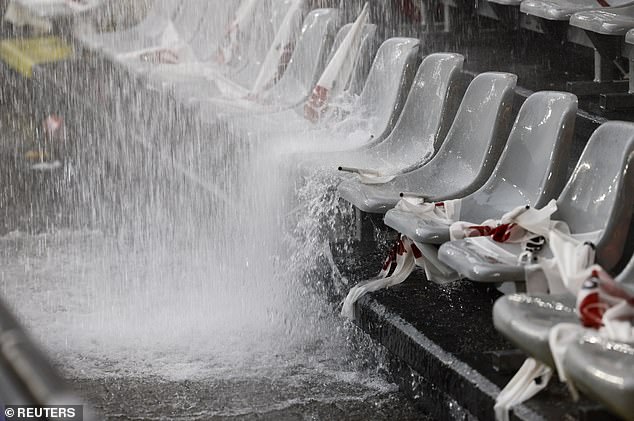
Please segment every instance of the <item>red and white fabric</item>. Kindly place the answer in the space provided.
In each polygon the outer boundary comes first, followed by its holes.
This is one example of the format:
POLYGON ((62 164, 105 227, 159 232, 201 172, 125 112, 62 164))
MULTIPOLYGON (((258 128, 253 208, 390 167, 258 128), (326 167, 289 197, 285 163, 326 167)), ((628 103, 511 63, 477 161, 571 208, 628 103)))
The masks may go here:
POLYGON ((305 118, 313 123, 319 121, 328 108, 328 103, 329 99, 342 93, 354 70, 355 63, 362 44, 364 27, 369 21, 369 3, 366 3, 362 11, 328 64, 317 83, 304 107, 304 114, 305 118))
MULTIPOLYGON (((379 275, 375 278, 361 283, 351 289, 344 301, 342 315, 354 320, 354 303, 365 294, 402 283, 412 272, 417 265, 425 269, 428 279, 435 280, 452 275, 453 271, 449 275, 445 266, 437 259, 437 249, 435 245, 419 244, 402 234, 397 244, 390 252, 379 275)), ((396 209, 403 210, 414 214, 424 219, 431 219, 448 223, 459 215, 461 202, 459 199, 433 203, 426 202, 421 198, 406 196, 397 203, 396 209)))
POLYGON ((260 0, 243 0, 237 10, 233 18, 227 29, 225 36, 225 43, 218 48, 217 57, 217 61, 221 64, 229 64, 240 51, 240 39, 244 30, 249 27, 249 22, 253 19, 257 5, 260 0))
POLYGON ((251 95, 257 95, 267 89, 279 80, 289 62, 301 29, 302 19, 302 9, 304 4, 304 0, 295 0, 289 8, 275 37, 274 41, 265 58, 251 90, 251 95))
POLYGON ((351 320, 355 320, 354 304, 362 297, 368 293, 391 287, 402 283, 409 275, 415 266, 419 263, 422 256, 421 252, 413 242, 406 237, 402 236, 397 242, 395 246, 389 254, 379 274, 374 278, 361 282, 351 289, 343 302, 341 313, 343 316, 351 320))

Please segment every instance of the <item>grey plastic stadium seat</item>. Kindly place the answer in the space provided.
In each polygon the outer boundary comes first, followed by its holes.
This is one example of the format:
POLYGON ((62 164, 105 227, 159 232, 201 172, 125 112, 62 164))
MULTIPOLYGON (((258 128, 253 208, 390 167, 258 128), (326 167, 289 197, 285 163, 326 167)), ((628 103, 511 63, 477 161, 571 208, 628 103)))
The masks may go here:
MULTIPOLYGON (((420 43, 416 38, 390 38, 381 45, 377 53, 363 89, 343 118, 337 122, 335 129, 309 123, 304 117, 304 101, 296 107, 273 113, 269 112, 260 116, 248 115, 239 120, 242 128, 255 124, 259 133, 267 133, 267 135, 282 135, 293 134, 301 131, 306 137, 305 146, 310 143, 309 137, 320 145, 333 139, 340 139, 356 131, 361 125, 363 134, 372 133, 365 140, 358 139, 360 143, 369 142, 376 138, 382 138, 390 133, 406 99, 415 71, 420 43)), ((346 141, 341 141, 341 147, 345 148, 346 141)))
MULTIPOLYGON (((337 9, 318 9, 312 11, 304 20, 300 37, 286 70, 280 80, 266 93, 265 100, 269 103, 278 104, 278 108, 286 108, 298 105, 307 98, 318 79, 326 64, 326 60, 337 32, 339 17, 337 9)), ((215 115, 219 112, 240 112, 244 109, 238 104, 232 106, 232 102, 216 102, 212 96, 219 96, 217 91, 215 95, 207 90, 201 97, 197 86, 192 85, 189 89, 194 91, 182 91, 178 93, 181 100, 193 107, 197 108, 202 115, 215 115)), ((212 81, 205 81, 205 85, 210 85, 212 81)))
MULTIPOLYGON (((462 199, 460 219, 476 223, 500 216, 519 206, 530 205, 539 208, 546 204, 560 193, 565 181, 565 163, 569 155, 577 109, 577 100, 574 95, 562 92, 539 92, 531 95, 522 105, 510 134, 505 148, 491 177, 480 189, 462 199)), ((409 212, 393 209, 385 215, 385 223, 414 241, 430 244, 442 244, 449 241, 449 225, 434 221, 424 220, 409 212)))
POLYGON ((178 35, 180 41, 187 43, 193 38, 197 30, 201 24, 201 15, 209 6, 209 2, 201 0, 188 0, 181 3, 174 13, 171 19, 162 31, 145 33, 140 34, 141 36, 133 38, 125 38, 122 42, 117 39, 115 43, 107 42, 101 43, 101 52, 112 59, 116 59, 117 55, 151 48, 162 47, 162 39, 171 24, 178 35))
POLYGON ((205 92, 205 86, 211 86, 215 93, 214 83, 210 83, 206 73, 216 71, 223 77, 224 73, 236 84, 245 86, 252 83, 273 40, 275 32, 279 27, 289 5, 288 1, 278 1, 273 8, 270 1, 259 3, 254 13, 256 17, 253 29, 245 33, 241 41, 244 49, 251 52, 247 55, 242 55, 225 66, 219 65, 214 59, 219 45, 224 41, 224 31, 223 26, 229 17, 220 12, 227 11, 221 0, 206 0, 199 9, 201 24, 191 40, 182 49, 187 51, 177 64, 167 64, 144 62, 138 56, 125 59, 125 65, 139 73, 147 87, 160 93, 183 89, 191 83, 197 91, 205 92))
MULTIPOLYGON (((236 58, 230 62, 230 68, 224 73, 234 81, 244 86, 250 86, 255 79, 279 28, 291 4, 290 0, 267 0, 259 2, 253 16, 252 27, 245 33, 242 50, 248 54, 238 54, 236 58)), ((214 56, 216 52, 214 48, 210 53, 214 56)), ((201 59, 207 58, 199 53, 201 59)))
MULTIPOLYGON (((520 349, 529 355, 554 368, 554 364, 548 341, 551 328, 560 323, 579 323, 579 318, 575 311, 576 298, 569 294, 556 295, 534 294, 514 294, 501 297, 496 301, 493 310, 493 319, 496 329, 520 349)), ((616 281, 627 286, 634 287, 634 256, 617 277, 616 281)))
MULTIPOLYGON (((271 107, 257 107, 257 104, 247 103, 247 107, 243 109, 240 105, 232 103, 232 98, 223 98, 213 83, 203 77, 196 81, 185 80, 172 87, 176 101, 193 102, 192 97, 197 97, 203 100, 210 100, 208 104, 202 101, 206 113, 211 114, 216 109, 225 116, 231 115, 232 121, 236 124, 241 120, 238 116, 248 112, 250 116, 245 118, 245 125, 251 123, 254 117, 250 114, 271 113, 271 107), (215 96, 220 101, 225 101, 215 104, 215 96)), ((345 83, 347 87, 357 78, 363 78, 369 69, 359 69, 367 58, 360 56, 368 54, 374 57, 376 41, 376 25, 370 24, 364 26, 361 45, 355 68, 350 80, 345 83)), ((353 25, 347 24, 339 30, 332 45, 326 64, 339 47, 353 25)), ((284 102, 280 104, 271 104, 275 107, 290 107, 294 105, 303 110, 303 102, 299 104, 288 104, 284 102)), ((304 48, 298 44, 298 48, 304 48)))
MULTIPOLYGON (((340 46, 344 39, 351 29, 352 24, 347 24, 339 30, 332 45, 327 59, 319 66, 308 66, 309 68, 319 68, 319 72, 312 75, 312 81, 305 77, 301 77, 299 72, 301 69, 297 66, 290 70, 294 76, 292 79, 281 80, 267 92, 266 97, 268 101, 277 102, 285 102, 303 106, 304 102, 312 90, 312 88, 317 82, 327 64, 340 46), (294 96, 294 99, 287 101, 284 93, 290 88, 295 81, 299 81, 301 87, 294 96)), ((374 58, 374 51, 372 45, 376 43, 375 39, 376 31, 376 25, 364 25, 362 37, 362 46, 359 51, 355 65, 358 66, 363 63, 361 55, 366 54, 371 54, 374 58)), ((354 73, 348 81, 345 81, 345 86, 350 86, 354 73)), ((307 57, 304 61, 310 63, 310 61, 307 57)))
MULTIPOLYGON (((630 420, 634 419, 634 368, 634 348, 632 344, 623 343, 596 338, 591 333, 581 338, 579 342, 570 346, 564 356, 564 368, 566 373, 576 386, 588 396, 602 403, 617 414, 625 419, 630 420)), ((634 256, 616 279, 628 289, 634 292, 634 256)))
POLYGON ((384 173, 397 174, 414 170, 429 161, 436 153, 445 138, 453 120, 464 92, 464 76, 462 72, 464 57, 458 54, 448 53, 435 53, 424 58, 416 74, 402 111, 392 132, 383 140, 379 139, 364 147, 345 153, 338 153, 337 163, 343 166, 379 170, 384 173))
POLYGON ((619 36, 624 36, 628 30, 634 28, 634 5, 607 8, 575 13, 570 20, 570 25, 578 27, 585 30, 604 35, 619 36))
POLYGON ((364 87, 380 44, 377 34, 377 25, 373 24, 366 24, 364 30, 364 39, 358 55, 354 71, 345 89, 349 94, 358 95, 361 93, 364 87))
MULTIPOLYGON (((376 24, 365 24, 363 30, 361 46, 358 53, 355 64, 355 69, 349 80, 346 83, 344 90, 353 94, 360 94, 364 86, 379 46, 378 40, 376 36, 377 28, 376 24)), ((354 24, 350 23, 345 25, 339 30, 327 62, 329 62, 354 24)))
POLYGON ((612 411, 624 419, 630 421, 634 420, 634 344, 613 341, 600 338, 589 332, 580 338, 578 342, 571 344, 567 349, 563 359, 563 364, 566 374, 576 387, 586 395, 602 403, 612 411))
MULTIPOLYGON (((629 29, 634 28, 634 3, 626 6, 605 8, 576 13, 570 18, 570 25, 583 29, 595 48, 595 73, 593 82, 589 83, 579 82, 569 82, 569 89, 578 90, 583 94, 586 89, 588 94, 601 93, 600 103, 602 108, 611 109, 628 108, 634 104, 634 97, 627 94, 629 86, 629 93, 634 93, 634 82, 623 80, 623 69, 615 65, 627 50, 623 48, 623 38, 629 29)), ((630 75, 634 72, 631 67, 630 75)))
MULTIPOLYGON (((592 81, 568 81, 565 89, 580 96, 596 95, 614 92, 624 92, 627 88, 627 83, 621 82, 621 68, 616 61, 621 56, 621 41, 612 37, 585 30, 595 49, 594 60, 594 76, 592 81)), ((552 32, 561 41, 565 40, 564 36, 570 28, 567 24, 574 14, 598 10, 608 11, 621 6, 634 4, 633 0, 524 0, 519 8, 523 12, 546 20, 543 24, 543 29, 547 32, 552 32)))
MULTIPOLYGON (((622 255, 630 221, 634 199, 633 191, 634 173, 631 167, 634 149, 634 123, 612 121, 603 124, 592 135, 573 173, 557 201, 558 211, 551 217, 555 220, 566 221, 572 234, 592 233, 600 231, 599 237, 596 243, 596 261, 609 271, 618 263, 622 255)), ((510 258, 503 261, 494 258, 474 243, 472 238, 444 243, 439 250, 439 259, 462 275, 474 281, 483 282, 525 281, 524 267, 515 261, 522 251, 519 244, 496 243, 509 253, 510 258)), ((552 256, 547 244, 540 253, 546 257, 552 256)), ((488 238, 482 238, 475 241, 494 241, 488 238)))
MULTIPOLYGON (((352 72, 348 81, 342 81, 343 89, 339 91, 339 95, 361 95, 362 92, 370 73, 374 67, 374 61, 378 53, 379 46, 376 34, 377 25, 371 24, 365 24, 363 30, 361 43, 352 72), (359 90, 359 84, 361 87, 361 92, 355 92, 359 90)), ((275 127, 273 131, 279 133, 293 131, 303 131, 311 129, 317 129, 318 126, 307 127, 304 112, 305 98, 300 102, 279 113, 266 113, 265 120, 277 120, 282 119, 284 122, 284 130, 279 126, 275 127)), ((346 24, 337 34, 328 58, 324 63, 329 63, 332 58, 339 48, 344 39, 351 29, 353 24, 346 24)), ((396 59, 393 63, 395 69, 404 62, 396 59)), ((404 72, 402 71, 395 71, 396 75, 404 72)), ((413 57, 410 53, 404 57, 413 57)), ((260 130, 264 129, 260 124, 260 130)), ((386 77, 385 82, 389 83, 386 77)), ((336 100, 336 97, 330 99, 336 100)))
POLYGON ((201 98, 213 98, 221 95, 216 82, 227 82, 238 87, 237 92, 245 91, 253 83, 262 64, 264 52, 268 51, 278 29, 291 4, 289 0, 268 0, 257 5, 254 26, 241 37, 242 48, 252 53, 240 55, 225 66, 207 58, 216 55, 218 46, 224 41, 224 25, 229 19, 229 10, 222 0, 209 0, 210 4, 207 9, 207 14, 202 16, 203 23, 197 32, 195 37, 184 50, 186 52, 178 64, 171 64, 147 62, 141 62, 138 57, 132 57, 129 63, 123 63, 135 72, 140 85, 138 90, 145 95, 144 106, 140 108, 140 112, 157 107, 168 109, 180 109, 194 96, 201 98), (212 80, 211 74, 218 75, 212 80))
POLYGON ((95 50, 99 49, 103 46, 110 48, 116 48, 117 45, 124 45, 133 43, 137 43, 142 45, 150 43, 161 35, 174 15, 181 5, 182 0, 155 0, 152 6, 143 20, 133 27, 120 31, 101 33, 96 33, 91 31, 86 31, 85 27, 79 27, 75 30, 74 37, 84 48, 95 50))
POLYGON ((436 156, 422 167, 408 173, 400 175, 390 182, 380 185, 367 185, 355 180, 346 180, 338 186, 339 195, 362 211, 370 213, 384 213, 395 206, 399 199, 401 192, 419 192, 430 200, 439 200, 463 197, 477 190, 489 177, 504 146, 510 125, 510 114, 513 92, 517 78, 514 74, 490 72, 478 75, 470 84, 447 136, 436 156))
POLYGON ((326 60, 332 46, 337 33, 339 16, 338 11, 334 9, 322 9, 318 11, 310 12, 314 19, 307 23, 311 30, 310 34, 302 28, 302 36, 296 47, 293 55, 283 76, 271 89, 266 92, 265 98, 266 102, 290 104, 295 105, 301 103, 307 98, 326 65, 326 60))
POLYGON ((523 0, 487 0, 491 3, 494 3, 506 6, 520 6, 523 0))
POLYGON ((11 0, 32 15, 39 18, 49 19, 64 18, 78 15, 99 7, 102 5, 103 1, 95 0, 85 4, 82 10, 75 9, 64 2, 56 1, 36 0, 38 1, 28 0, 11 0))
MULTIPOLYGON (((368 120, 370 124, 369 132, 374 139, 383 138, 391 132, 402 110, 416 70, 420 42, 418 39, 397 37, 385 40, 378 50, 362 91, 354 105, 361 112, 355 116, 355 120, 368 120)), ((338 126, 338 130, 344 133, 354 128, 359 123, 348 119, 338 126)))
POLYGON ((512 294, 499 298, 496 302, 493 309, 494 327, 516 346, 530 356, 551 367, 555 367, 549 344, 549 337, 551 328, 560 323, 578 323, 579 319, 575 309, 576 303, 576 298, 569 294, 561 295, 533 294, 512 294))
POLYGON ((521 3, 520 8, 521 12, 549 20, 564 21, 568 21, 572 15, 579 12, 607 7, 617 7, 629 4, 634 3, 632 0, 610 0, 609 5, 607 6, 596 0, 526 0, 521 3))

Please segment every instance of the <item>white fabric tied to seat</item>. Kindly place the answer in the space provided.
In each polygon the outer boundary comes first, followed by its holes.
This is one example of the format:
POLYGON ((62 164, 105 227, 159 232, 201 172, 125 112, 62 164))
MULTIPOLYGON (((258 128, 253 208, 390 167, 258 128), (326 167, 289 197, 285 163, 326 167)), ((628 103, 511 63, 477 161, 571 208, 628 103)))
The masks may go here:
MULTIPOLYGON (((477 245, 485 249, 492 257, 512 264, 516 262, 526 263, 528 288, 532 290, 544 288, 547 284, 548 289, 554 293, 564 290, 578 291, 582 282, 587 278, 587 271, 581 272, 594 262, 594 251, 592 247, 570 235, 567 225, 560 221, 551 221, 550 216, 557 211, 556 201, 552 200, 548 205, 539 210, 522 205, 504 215, 498 221, 488 220, 478 225, 458 220, 462 201, 459 199, 436 203, 425 203, 423 199, 414 200, 406 197, 398 203, 396 209, 414 214, 421 219, 449 225, 452 239, 468 237, 477 245), (525 260, 525 253, 514 254, 497 245, 498 242, 521 244, 521 250, 526 250, 535 238, 540 236, 547 239, 554 257, 525 260)), ((459 275, 439 261, 436 246, 414 242, 423 255, 421 261, 429 279, 436 282, 448 282, 459 279, 459 275)))
MULTIPOLYGON (((402 198, 394 208, 398 211, 402 211, 410 213, 425 221, 433 221, 445 225, 449 225, 460 218, 462 199, 445 200, 441 202, 426 202, 424 198, 420 198, 409 196, 405 192, 402 198)), ((422 255, 422 258, 417 259, 418 266, 424 268, 427 279, 431 280, 438 283, 447 283, 459 279, 458 274, 437 259, 437 248, 433 245, 417 242, 410 239, 416 246, 422 255)), ((409 271, 408 275, 414 270, 409 271)))
POLYGON ((386 260, 380 273, 374 278, 361 282, 352 288, 344 300, 342 306, 341 315, 353 321, 356 317, 354 309, 354 304, 362 297, 368 293, 391 287, 399 284, 406 280, 409 275, 417 264, 421 264, 420 260, 422 256, 420 252, 412 241, 405 237, 401 237, 386 260))
MULTIPOLYGON (((388 256, 379 275, 373 279, 361 282, 350 290, 343 303, 342 315, 350 319, 354 319, 354 305, 360 298, 368 293, 403 283, 417 266, 424 267, 427 271, 430 266, 436 268, 439 264, 432 256, 429 263, 425 252, 426 244, 418 244, 405 236, 401 236, 395 248, 388 256)), ((406 196, 397 203, 397 208, 413 212, 422 217, 446 222, 459 215, 460 207, 460 199, 445 201, 447 202, 427 203, 421 198, 406 196)))
POLYGON ((577 388, 589 385, 597 390, 593 395, 605 402, 605 397, 613 401, 606 404, 621 413, 631 414, 632 405, 624 402, 623 398, 629 391, 610 382, 592 381, 594 369, 586 366, 588 360, 600 364, 616 373, 621 373, 621 381, 628 376, 622 371, 623 363, 617 359, 612 367, 606 367, 609 357, 601 357, 602 361, 598 361, 593 353, 598 352, 596 343, 614 343, 614 349, 623 348, 623 343, 634 343, 634 292, 631 288, 634 270, 634 257, 628 264, 615 281, 601 266, 593 265, 585 272, 590 274, 576 296, 576 311, 569 308, 567 296, 563 300, 556 297, 549 299, 543 295, 529 296, 525 294, 499 298, 494 307, 494 320, 496 328, 535 359, 557 370, 560 380, 566 382, 573 398, 577 397, 577 388), (582 338, 592 338, 593 345, 582 338), (603 388, 607 384, 615 389, 603 388), (585 361, 578 360, 581 354, 585 361))
POLYGON ((230 62, 238 52, 240 47, 240 37, 242 32, 249 26, 249 22, 252 18, 259 0, 243 0, 237 10, 231 23, 230 23, 225 36, 225 45, 219 47, 217 61, 222 64, 226 64, 230 62))
POLYGON ((509 421, 509 410, 513 407, 524 402, 534 396, 546 387, 552 376, 552 370, 544 364, 532 358, 528 358, 516 374, 500 393, 497 398, 494 408, 496 420, 501 421, 509 421))
POLYGON ((610 340, 627 343, 634 343, 634 293, 616 281, 602 268, 598 265, 594 265, 578 275, 581 277, 590 272, 582 286, 576 294, 577 300, 577 311, 581 324, 561 323, 554 326, 550 331, 549 342, 550 347, 560 381, 567 383, 574 398, 578 396, 573 383, 569 379, 564 366, 565 353, 570 345, 577 341, 580 336, 588 332, 588 329, 595 329, 600 337, 610 340))
POLYGON ((275 37, 274 41, 265 58, 251 90, 251 95, 257 95, 278 81, 290 58, 294 49, 295 43, 302 25, 302 8, 304 4, 304 0, 295 0, 291 5, 285 16, 275 37))
POLYGON ((557 202, 553 200, 540 210, 524 207, 519 207, 505 215, 498 222, 486 221, 479 226, 471 226, 463 221, 452 225, 451 230, 452 240, 469 236, 467 241, 484 250, 491 258, 510 263, 514 261, 524 266, 527 291, 538 293, 548 292, 556 294, 568 291, 575 293, 580 289, 581 284, 588 276, 587 269, 594 261, 594 249, 591 243, 599 238, 601 231, 572 235, 566 223, 562 221, 551 220, 551 216, 557 211, 557 202), (552 256, 544 255, 541 243, 536 251, 530 244, 538 237, 543 237, 552 256), (492 230, 489 234, 496 233, 497 237, 481 236, 476 231, 485 227, 492 230), (499 243, 521 244, 521 248, 516 247, 512 250, 502 247, 499 243), (495 228, 503 228, 502 232, 496 232, 495 228))
MULTIPOLYGON (((508 223, 518 226, 523 232, 516 240, 525 241, 533 235, 546 236, 554 257, 527 265, 527 289, 535 288, 535 282, 530 280, 539 273, 544 273, 550 293, 560 293, 567 290, 575 294, 579 292, 583 283, 597 268, 594 263, 594 248, 578 240, 568 233, 560 231, 557 227, 567 232, 567 226, 558 222, 550 222, 550 216, 557 210, 554 201, 549 204, 548 209, 536 217, 526 210, 508 223), (522 226, 522 215, 528 215, 528 224, 522 226)), ((507 421, 509 417, 509 409, 529 399, 546 387, 552 375, 552 370, 544 363, 528 358, 518 372, 497 397, 495 406, 496 418, 500 421, 507 421), (540 382, 535 381, 539 378, 540 382)), ((563 323, 550 330, 549 342, 551 351, 560 380, 567 381, 562 368, 561 359, 568 345, 575 341, 582 328, 578 325, 563 323)), ((571 383, 567 383, 574 399, 579 396, 571 383)), ((540 214, 539 210, 533 214, 540 214)))
POLYGON ((345 84, 341 83, 337 84, 336 81, 348 81, 352 75, 357 59, 357 54, 361 47, 363 31, 364 26, 369 22, 369 3, 365 3, 364 7, 337 51, 331 59, 313 90, 311 95, 305 105, 304 110, 304 114, 306 119, 313 122, 317 122, 328 107, 328 98, 339 95, 345 88, 345 84))

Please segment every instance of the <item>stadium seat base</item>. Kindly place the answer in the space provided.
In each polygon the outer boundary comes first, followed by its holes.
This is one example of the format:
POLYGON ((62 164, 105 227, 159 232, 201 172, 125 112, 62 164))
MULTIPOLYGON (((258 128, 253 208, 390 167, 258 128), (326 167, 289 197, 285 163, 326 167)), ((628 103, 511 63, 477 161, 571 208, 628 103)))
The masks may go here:
POLYGON ((612 111, 630 109, 634 109, 634 93, 622 92, 617 93, 606 93, 600 95, 600 107, 604 110, 608 111, 612 111))
POLYGON ((587 81, 575 81, 567 82, 566 86, 566 90, 578 96, 589 96, 610 93, 623 93, 628 91, 629 85, 629 81, 625 80, 620 80, 616 81, 607 81, 603 82, 587 81))

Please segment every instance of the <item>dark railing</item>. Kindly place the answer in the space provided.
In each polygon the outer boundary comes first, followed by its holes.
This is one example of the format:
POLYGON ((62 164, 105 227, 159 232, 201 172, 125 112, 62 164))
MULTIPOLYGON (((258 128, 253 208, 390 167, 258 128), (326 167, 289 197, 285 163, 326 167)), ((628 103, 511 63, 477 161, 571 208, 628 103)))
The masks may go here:
MULTIPOLYGON (((0 403, 7 405, 62 406, 71 405, 83 405, 82 401, 70 387, 50 361, 43 351, 34 342, 9 310, 4 302, 0 299, 0 403)), ((83 413, 83 419, 88 421, 96 418, 91 413, 92 411, 85 407, 83 413)))

